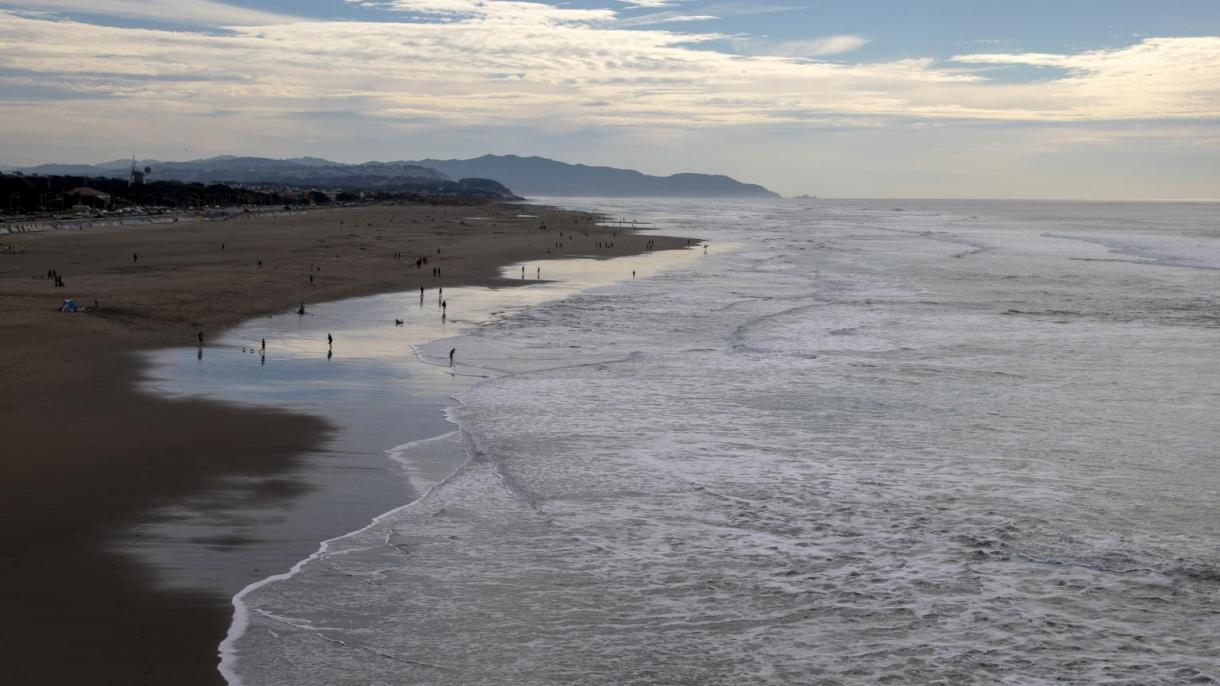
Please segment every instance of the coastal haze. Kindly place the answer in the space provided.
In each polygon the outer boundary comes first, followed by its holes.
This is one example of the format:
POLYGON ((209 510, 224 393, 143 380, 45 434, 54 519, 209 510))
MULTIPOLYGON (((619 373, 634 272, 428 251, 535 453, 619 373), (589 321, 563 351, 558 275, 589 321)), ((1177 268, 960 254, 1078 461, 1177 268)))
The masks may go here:
POLYGON ((0 637, 0 682, 19 684, 331 685, 336 684, 1220 684, 1220 373, 1220 11, 1203 0, 1051 2, 655 0, 233 0, 0 0, 0 436, 0 586, 9 590, 0 637))

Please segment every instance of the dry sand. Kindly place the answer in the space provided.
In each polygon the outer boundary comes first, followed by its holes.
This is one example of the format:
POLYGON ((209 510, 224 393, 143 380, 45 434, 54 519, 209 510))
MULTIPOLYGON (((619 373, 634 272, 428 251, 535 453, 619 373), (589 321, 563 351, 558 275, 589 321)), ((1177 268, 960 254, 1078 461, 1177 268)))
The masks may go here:
MULTIPOLYGON (((384 205, 323 210, 282 216, 0 236, 17 254, 0 253, 0 525, 0 585, 6 597, 0 629, 0 683, 218 684, 216 649, 231 619, 230 599, 158 589, 147 570, 128 557, 104 550, 107 536, 148 515, 150 510, 204 489, 221 475, 277 473, 325 437, 329 427, 315 417, 236 409, 210 402, 158 399, 135 390, 140 370, 133 352, 152 347, 195 344, 198 330, 210 337, 248 317, 296 309, 297 305, 381 292, 465 285, 512 286, 521 282, 498 277, 498 267, 512 262, 584 254, 611 257, 644 251, 647 238, 620 232, 611 250, 592 247, 607 234, 595 228, 589 215, 496 204, 481 206, 384 205), (56 311, 65 296, 89 310, 75 314, 56 311), (555 249, 558 231, 576 231, 580 238, 555 249), (64 276, 64 289, 44 277, 50 268, 64 276), (430 263, 417 271, 414 259, 425 254, 430 263)), ((685 246, 683 238, 650 237, 660 250, 685 246)))

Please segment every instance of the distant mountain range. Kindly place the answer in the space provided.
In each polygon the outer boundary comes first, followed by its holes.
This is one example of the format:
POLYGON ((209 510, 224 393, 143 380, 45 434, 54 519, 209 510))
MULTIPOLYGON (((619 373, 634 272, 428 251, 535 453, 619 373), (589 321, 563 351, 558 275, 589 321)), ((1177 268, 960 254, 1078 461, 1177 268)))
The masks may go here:
MULTIPOLYGON (((473 186, 488 192, 490 179, 515 192, 532 196, 643 197, 780 197, 762 186, 742 183, 724 175, 682 174, 660 177, 624 169, 569 164, 539 157, 501 156, 488 155, 466 160, 426 160, 345 164, 314 157, 283 159, 225 156, 182 162, 137 160, 137 168, 151 167, 152 173, 149 178, 201 183, 268 184, 312 187, 380 190, 420 188, 446 189, 473 186)), ((27 174, 93 176, 127 175, 132 160, 116 160, 95 165, 69 164, 46 164, 15 170, 27 174)))
POLYGON ((494 179, 525 195, 537 196, 640 197, 738 197, 777 198, 781 196, 759 185, 742 183, 727 176, 689 173, 681 173, 663 177, 648 175, 633 170, 566 163, 540 157, 531 157, 486 155, 478 158, 462 160, 427 159, 405 163, 435 169, 452 177, 471 176, 494 179))

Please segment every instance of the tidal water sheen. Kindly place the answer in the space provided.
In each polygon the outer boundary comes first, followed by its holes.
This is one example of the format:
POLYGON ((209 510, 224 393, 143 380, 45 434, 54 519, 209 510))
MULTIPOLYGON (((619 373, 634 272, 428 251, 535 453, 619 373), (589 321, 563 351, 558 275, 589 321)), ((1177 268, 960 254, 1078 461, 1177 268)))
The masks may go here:
POLYGON ((694 257, 689 249, 610 259, 576 258, 509 265, 504 275, 516 278, 524 265, 529 275, 500 288, 461 287, 438 291, 435 281, 421 271, 414 282, 426 287, 422 299, 416 290, 323 303, 307 302, 304 317, 292 312, 252 320, 220 335, 209 335, 203 348, 174 348, 148 353, 144 390, 166 398, 204 398, 249 408, 287 411, 319 417, 328 428, 325 440, 312 451, 276 468, 253 464, 247 472, 216 476, 191 496, 148 512, 142 520, 113 537, 112 548, 137 556, 164 587, 230 598, 251 583, 283 572, 318 549, 319 542, 361 528, 374 517, 414 499, 467 460, 461 448, 422 455, 429 443, 420 444, 409 460, 399 459, 405 447, 455 430, 445 413, 455 394, 493 372, 476 368, 460 348, 453 369, 448 366, 448 347, 422 356, 415 347, 513 314, 527 307, 626 278, 635 270, 641 277, 694 257))
POLYGON ((1215 205, 908 202, 729 203, 589 200, 567 204, 651 222, 667 233, 708 239, 709 252, 660 273, 523 307, 419 348, 424 359, 441 357, 453 345, 488 378, 458 393, 450 435, 402 448, 399 460, 424 464, 444 445, 471 455, 466 465, 417 501, 335 541, 285 575, 242 592, 222 671, 233 684, 1044 684, 1214 684, 1220 677, 1220 209, 1215 205))

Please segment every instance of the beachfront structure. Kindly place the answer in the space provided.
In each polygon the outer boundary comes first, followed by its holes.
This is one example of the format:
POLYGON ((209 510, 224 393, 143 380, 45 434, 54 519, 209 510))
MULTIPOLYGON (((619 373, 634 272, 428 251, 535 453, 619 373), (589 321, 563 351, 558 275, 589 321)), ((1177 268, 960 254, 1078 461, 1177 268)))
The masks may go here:
POLYGON ((87 204, 93 207, 106 206, 110 203, 111 195, 93 188, 81 186, 73 189, 69 191, 69 195, 73 195, 79 198, 78 204, 87 204))

